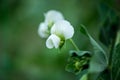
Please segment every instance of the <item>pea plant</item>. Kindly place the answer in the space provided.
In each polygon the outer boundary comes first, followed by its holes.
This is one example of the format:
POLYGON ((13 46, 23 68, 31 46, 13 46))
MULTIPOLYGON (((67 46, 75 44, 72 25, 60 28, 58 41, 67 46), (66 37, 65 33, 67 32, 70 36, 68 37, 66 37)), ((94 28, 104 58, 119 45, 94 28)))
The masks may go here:
POLYGON ((38 30, 38 34, 39 34, 41 38, 46 38, 46 47, 50 49, 54 48, 59 49, 61 49, 64 45, 66 41, 70 40, 71 44, 72 43, 76 50, 70 50, 69 53, 68 62, 65 67, 66 71, 74 73, 77 76, 78 80, 119 80, 120 78, 120 38, 119 22, 119 18, 112 10, 108 10, 108 14, 110 14, 104 19, 100 32, 100 37, 99 35, 100 40, 104 45, 104 47, 98 44, 89 33, 86 27, 82 24, 81 24, 79 29, 80 33, 87 37, 93 47, 93 50, 91 51, 85 51, 78 48, 72 38, 74 35, 74 28, 69 21, 65 20, 61 12, 54 10, 50 10, 44 14, 45 18, 44 22, 40 23, 38 30))

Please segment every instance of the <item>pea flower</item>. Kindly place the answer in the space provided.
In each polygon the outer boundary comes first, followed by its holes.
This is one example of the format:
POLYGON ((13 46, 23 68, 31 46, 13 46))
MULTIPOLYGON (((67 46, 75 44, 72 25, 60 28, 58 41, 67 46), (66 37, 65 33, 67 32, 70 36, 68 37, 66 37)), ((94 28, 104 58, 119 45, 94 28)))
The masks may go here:
POLYGON ((56 22, 60 20, 64 20, 64 18, 62 14, 62 13, 59 12, 54 10, 52 10, 48 11, 45 15, 45 23, 49 26, 50 26, 56 22))
POLYGON ((49 31, 47 26, 43 21, 39 26, 38 30, 38 34, 43 38, 47 38, 49 35, 49 31))
POLYGON ((45 12, 45 16, 44 14, 45 18, 44 22, 40 23, 38 30, 38 34, 43 38, 48 38, 48 37, 50 34, 51 27, 52 27, 54 23, 60 20, 63 20, 64 19, 63 15, 59 12, 54 10, 52 10, 48 11, 46 14, 45 12))
POLYGON ((54 34, 50 34, 52 35, 47 39, 46 44, 47 47, 50 48, 54 48, 52 47, 58 48, 60 44, 60 38, 54 34))
POLYGON ((58 21, 52 26, 51 30, 51 34, 48 38, 46 42, 46 46, 51 49, 51 48, 55 48, 53 47, 57 48, 61 48, 65 42, 65 40, 72 38, 72 37, 74 33, 74 29, 72 25, 67 21, 65 20, 60 20, 62 21, 58 21))

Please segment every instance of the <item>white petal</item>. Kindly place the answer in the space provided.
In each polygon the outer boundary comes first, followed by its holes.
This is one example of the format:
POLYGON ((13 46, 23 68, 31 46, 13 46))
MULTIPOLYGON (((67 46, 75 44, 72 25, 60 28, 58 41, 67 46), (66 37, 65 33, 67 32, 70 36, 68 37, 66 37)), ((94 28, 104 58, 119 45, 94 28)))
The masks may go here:
POLYGON ((60 43, 60 38, 57 36, 53 34, 49 36, 46 42, 47 49, 48 48, 50 49, 54 47, 57 48, 58 48, 60 43))
POLYGON ((56 22, 51 29, 51 34, 55 34, 59 36, 63 36, 65 39, 69 39, 72 38, 72 37, 74 33, 74 28, 73 27, 69 22, 65 20, 61 20, 61 21, 56 22))
POLYGON ((40 23, 38 30, 38 34, 43 38, 47 38, 49 35, 49 33, 47 25, 44 23, 40 23))
POLYGON ((59 12, 55 10, 52 10, 48 11, 45 15, 45 22, 49 24, 50 23, 55 23, 57 21, 65 19, 64 18, 62 14, 62 13, 59 12))

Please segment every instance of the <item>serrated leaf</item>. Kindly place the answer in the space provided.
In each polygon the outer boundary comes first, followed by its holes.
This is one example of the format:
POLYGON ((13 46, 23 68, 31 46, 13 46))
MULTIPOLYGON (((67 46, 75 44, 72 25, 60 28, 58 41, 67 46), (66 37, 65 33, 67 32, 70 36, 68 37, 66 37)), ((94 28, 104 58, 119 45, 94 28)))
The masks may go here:
MULTIPOLYGON (((95 74, 93 73, 99 73, 105 70, 108 64, 108 62, 107 57, 105 52, 97 42, 91 37, 86 28, 82 25, 81 26, 80 31, 88 37, 92 45, 94 50, 94 54, 93 54, 90 62, 89 73, 95 74)), ((91 78, 90 80, 92 80, 91 78)))
POLYGON ((115 47, 115 51, 112 58, 112 72, 113 80, 119 80, 120 78, 120 43, 115 47))

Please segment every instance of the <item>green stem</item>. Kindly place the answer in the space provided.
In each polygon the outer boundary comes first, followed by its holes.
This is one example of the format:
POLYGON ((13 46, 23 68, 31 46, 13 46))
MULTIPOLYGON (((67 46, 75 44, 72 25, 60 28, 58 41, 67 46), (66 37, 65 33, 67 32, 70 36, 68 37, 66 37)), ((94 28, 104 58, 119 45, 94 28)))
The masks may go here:
POLYGON ((118 45, 116 44, 120 43, 120 29, 117 33, 117 36, 115 45, 118 45))
POLYGON ((77 51, 81 51, 79 49, 72 39, 69 39, 72 44, 77 51))

